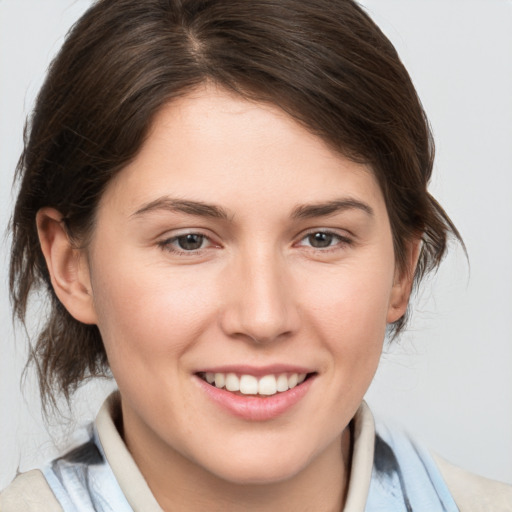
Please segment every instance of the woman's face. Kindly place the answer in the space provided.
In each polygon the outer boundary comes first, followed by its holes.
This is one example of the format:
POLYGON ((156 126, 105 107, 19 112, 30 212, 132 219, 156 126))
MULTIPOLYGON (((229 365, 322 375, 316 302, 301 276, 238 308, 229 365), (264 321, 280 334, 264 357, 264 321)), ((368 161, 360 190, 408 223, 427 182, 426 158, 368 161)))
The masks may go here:
POLYGON ((94 316, 102 336, 113 373, 121 390, 125 439, 141 466, 159 457, 236 483, 275 482, 290 478, 320 460, 339 455, 342 435, 365 394, 378 364, 387 322, 399 319, 406 305, 408 287, 396 274, 391 232, 383 196, 373 174, 364 166, 349 161, 333 151, 280 110, 270 105, 249 102, 213 87, 205 87, 169 104, 160 111, 138 156, 108 186, 99 205, 95 230, 87 255, 94 316), (224 380, 232 391, 221 388, 224 380))

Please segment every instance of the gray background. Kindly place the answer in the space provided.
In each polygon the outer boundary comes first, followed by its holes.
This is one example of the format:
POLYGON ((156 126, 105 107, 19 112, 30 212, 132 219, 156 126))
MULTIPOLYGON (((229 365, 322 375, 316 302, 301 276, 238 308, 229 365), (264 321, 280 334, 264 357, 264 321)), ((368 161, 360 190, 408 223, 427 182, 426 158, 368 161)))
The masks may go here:
MULTIPOLYGON (((439 272, 414 300, 411 326, 399 342, 387 349, 367 398, 377 415, 393 418, 449 460, 486 476, 512 483, 512 70, 512 2, 508 0, 368 0, 363 3, 396 46, 412 76, 431 121, 437 144, 436 172, 430 187, 461 231, 468 248, 471 265, 470 271, 460 248, 454 247, 439 272)), ((12 201, 11 179, 22 144, 22 126, 52 55, 59 49, 64 33, 90 3, 86 0, 0 0, 0 223, 2 230, 7 224, 12 201)), ((94 383, 80 391, 68 419, 52 420, 47 427, 41 418, 38 394, 32 374, 27 377, 23 394, 20 390, 20 379, 25 357, 25 333, 20 329, 13 331, 7 288, 8 242, 2 238, 0 262, 0 489, 10 481, 18 468, 24 470, 43 462, 74 442, 70 433, 91 419, 112 384, 94 383)), ((35 302, 31 316, 31 328, 36 327, 45 304, 35 302)))

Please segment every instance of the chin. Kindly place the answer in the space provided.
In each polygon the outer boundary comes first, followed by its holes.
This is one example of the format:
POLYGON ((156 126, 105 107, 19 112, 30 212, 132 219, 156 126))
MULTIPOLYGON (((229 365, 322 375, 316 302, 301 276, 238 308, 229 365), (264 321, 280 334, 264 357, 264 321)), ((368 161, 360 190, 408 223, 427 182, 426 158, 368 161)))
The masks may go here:
POLYGON ((208 461, 208 470, 219 478, 232 484, 243 485, 264 485, 276 484, 287 480, 299 474, 307 467, 310 462, 310 458, 303 454, 304 456, 299 455, 296 449, 291 450, 291 454, 283 453, 283 450, 277 450, 273 448, 263 455, 262 450, 246 451, 242 457, 226 455, 220 458, 214 466, 211 461, 208 461))
POLYGON ((248 465, 243 464, 230 467, 224 466, 220 472, 216 472, 218 477, 229 483, 242 486, 259 485, 270 485, 279 483, 290 479, 300 472, 301 468, 295 470, 289 467, 270 468, 267 464, 258 465, 254 464, 248 465))

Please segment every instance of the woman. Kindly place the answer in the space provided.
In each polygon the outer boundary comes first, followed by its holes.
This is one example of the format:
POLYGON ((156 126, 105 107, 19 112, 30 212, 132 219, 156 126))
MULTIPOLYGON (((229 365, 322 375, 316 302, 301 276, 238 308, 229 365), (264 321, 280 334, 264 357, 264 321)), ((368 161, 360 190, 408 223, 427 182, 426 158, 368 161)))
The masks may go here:
POLYGON ((386 330, 395 336, 403 327, 412 285, 440 263, 450 234, 460 238, 449 218, 425 188, 432 172, 433 151, 428 124, 413 87, 391 44, 357 5, 346 1, 183 2, 104 0, 95 4, 71 31, 39 95, 19 171, 21 185, 13 220, 11 283, 16 313, 23 319, 30 290, 45 283, 53 308, 34 350, 42 392, 51 401, 58 389, 68 398, 83 380, 112 371, 119 388, 99 413, 90 441, 38 472, 21 475, 3 495, 2 510, 21 510, 31 494, 37 510, 126 510, 343 510, 452 510, 491 499, 502 511, 511 498, 508 487, 467 476, 432 458, 403 435, 383 430, 375 433, 371 414, 362 400, 376 370, 386 330))

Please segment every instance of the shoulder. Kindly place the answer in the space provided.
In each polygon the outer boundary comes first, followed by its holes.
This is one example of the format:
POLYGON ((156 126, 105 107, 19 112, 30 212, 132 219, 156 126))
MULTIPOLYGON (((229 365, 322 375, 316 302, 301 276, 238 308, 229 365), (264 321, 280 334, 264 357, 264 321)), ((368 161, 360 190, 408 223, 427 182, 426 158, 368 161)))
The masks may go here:
POLYGON ((400 428, 393 425, 377 422, 375 439, 372 478, 368 502, 373 508, 383 510, 442 510, 452 512, 459 511, 456 503, 440 472, 428 451, 415 441, 400 428))
POLYGON ((94 510, 98 512, 118 512, 131 510, 99 445, 92 439, 64 455, 50 462, 41 470, 33 470, 19 475, 0 495, 0 512, 61 512, 70 510, 94 510))
POLYGON ((405 497, 411 501, 423 502, 429 493, 433 501, 440 500, 443 504, 444 510, 457 510, 461 512, 512 512, 512 486, 485 478, 471 473, 449 463, 440 457, 433 454, 401 430, 381 423, 378 425, 375 446, 374 470, 381 480, 384 476, 390 481, 390 475, 398 475, 396 479, 405 497))
POLYGON ((52 491, 41 471, 37 470, 34 470, 18 475, 15 479, 0 495, 0 512, 60 512, 63 510, 52 491))
POLYGON ((512 512, 512 486, 476 475, 451 464, 439 456, 433 455, 434 460, 454 498, 461 512, 512 512))

